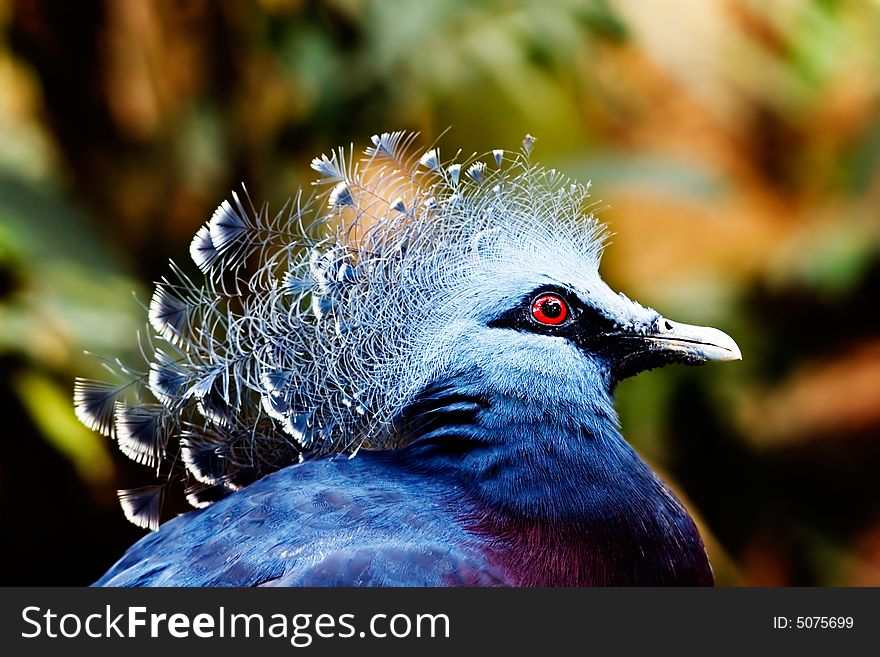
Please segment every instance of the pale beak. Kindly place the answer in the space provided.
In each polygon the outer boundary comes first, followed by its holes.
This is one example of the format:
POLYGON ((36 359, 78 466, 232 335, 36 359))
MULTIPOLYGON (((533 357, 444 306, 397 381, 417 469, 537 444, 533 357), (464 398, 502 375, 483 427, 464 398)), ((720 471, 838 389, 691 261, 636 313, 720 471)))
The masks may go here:
POLYGON ((739 347, 729 335, 715 328, 684 324, 658 317, 649 326, 623 331, 616 331, 602 335, 600 349, 609 359, 614 382, 641 372, 674 363, 689 365, 698 365, 711 361, 730 361, 743 359, 739 347))
POLYGON ((648 342, 654 344, 655 348, 666 351, 680 353, 688 359, 700 362, 742 360, 742 354, 736 342, 727 334, 715 328, 698 326, 675 322, 660 317, 655 324, 655 330, 645 336, 648 342))

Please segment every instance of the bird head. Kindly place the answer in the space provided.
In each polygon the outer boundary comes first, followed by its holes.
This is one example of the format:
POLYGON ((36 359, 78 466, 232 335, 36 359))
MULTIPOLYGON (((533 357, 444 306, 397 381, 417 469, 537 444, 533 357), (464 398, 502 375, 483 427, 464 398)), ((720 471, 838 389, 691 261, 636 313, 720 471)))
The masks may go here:
POLYGON ((561 222, 551 232, 534 226, 529 232, 511 234, 500 231, 484 238, 486 254, 472 254, 473 264, 468 281, 457 280, 455 294, 431 306, 435 320, 430 324, 431 348, 441 376, 461 372, 467 377, 479 377, 485 390, 522 400, 517 412, 581 420, 591 404, 595 413, 612 416, 610 396, 619 380, 667 364, 699 365, 706 362, 741 359, 740 349, 728 335, 718 329, 675 322, 613 290, 599 277, 597 234, 576 223, 561 222))
MULTIPOLYGON (((498 150, 465 163, 440 165, 438 149, 431 149, 419 160, 433 184, 425 185, 427 200, 417 194, 409 215, 393 224, 393 236, 405 245, 402 263, 383 286, 376 306, 367 309, 374 319, 385 315, 379 305, 392 308, 391 323, 377 322, 390 345, 406 345, 398 358, 383 358, 376 370, 388 384, 390 418, 402 413, 422 392, 452 379, 483 394, 518 400, 513 411, 518 419, 541 418, 564 424, 582 424, 588 417, 616 420, 611 396, 618 381, 646 370, 674 363, 690 365, 742 358, 736 343, 720 330, 675 322, 611 289, 600 276, 600 263, 607 232, 594 214, 589 185, 530 163, 530 138, 526 139, 522 153, 512 154, 498 150)), ((383 244, 388 238, 386 218, 377 238, 383 244)), ((379 152, 388 135, 374 138, 379 152)))

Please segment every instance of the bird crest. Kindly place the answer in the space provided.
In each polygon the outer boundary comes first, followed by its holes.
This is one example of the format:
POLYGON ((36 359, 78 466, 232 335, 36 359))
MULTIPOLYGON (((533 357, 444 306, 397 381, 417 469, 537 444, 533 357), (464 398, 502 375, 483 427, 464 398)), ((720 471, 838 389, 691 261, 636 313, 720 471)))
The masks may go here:
POLYGON ((74 394, 76 414, 89 428, 115 439, 124 455, 155 470, 161 484, 119 493, 124 512, 137 525, 156 529, 166 483, 183 475, 189 501, 196 507, 210 503, 268 473, 310 457, 398 448, 403 437, 388 427, 414 395, 453 366, 444 347, 469 325, 464 321, 477 294, 520 272, 597 270, 605 234, 589 200, 589 187, 531 162, 534 138, 527 136, 517 152, 496 149, 484 155, 443 159, 437 145, 423 152, 415 149, 416 133, 395 132, 376 135, 361 156, 343 147, 314 159, 310 165, 319 175, 315 193, 298 192, 277 214, 253 206, 245 193, 223 202, 191 241, 190 255, 199 273, 171 263, 169 274, 157 283, 148 309, 149 327, 141 338, 142 368, 107 361, 115 381, 77 379, 74 394))

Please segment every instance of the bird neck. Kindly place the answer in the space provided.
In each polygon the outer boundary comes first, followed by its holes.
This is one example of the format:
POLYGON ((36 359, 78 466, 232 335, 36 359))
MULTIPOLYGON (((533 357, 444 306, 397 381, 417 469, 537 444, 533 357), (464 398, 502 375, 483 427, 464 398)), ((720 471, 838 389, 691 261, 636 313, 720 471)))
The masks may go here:
POLYGON ((434 439, 415 442, 401 453, 413 465, 450 483, 457 499, 450 500, 466 528, 485 542, 487 555, 518 584, 539 585, 712 584, 712 575, 701 538, 695 524, 677 498, 621 437, 615 416, 594 413, 575 423, 561 424, 539 418, 524 422, 528 414, 511 412, 492 414, 491 422, 476 419, 434 439), (511 418, 508 422, 499 420, 506 414, 511 418))

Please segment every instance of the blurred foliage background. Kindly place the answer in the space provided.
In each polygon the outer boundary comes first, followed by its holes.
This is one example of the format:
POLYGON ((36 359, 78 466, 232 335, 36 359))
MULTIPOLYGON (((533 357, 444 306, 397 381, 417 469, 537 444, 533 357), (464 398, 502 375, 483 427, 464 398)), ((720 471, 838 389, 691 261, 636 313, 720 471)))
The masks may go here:
POLYGON ((260 2, 0 0, 0 404, 3 419, 0 482, 4 584, 85 584, 98 577, 142 531, 126 523, 116 504, 115 489, 148 483, 150 475, 120 457, 112 444, 79 426, 72 413, 73 375, 99 375, 83 348, 105 355, 134 355, 150 282, 163 275, 168 257, 184 262, 190 237, 231 189, 244 180, 254 198, 278 207, 297 187, 312 181, 309 159, 339 143, 365 144, 375 131, 421 129, 428 142, 451 125, 447 142, 474 151, 517 147, 527 131, 537 136, 536 158, 582 179, 592 179, 615 237, 602 266, 609 283, 677 320, 719 326, 736 337, 746 358, 739 365, 661 370, 624 382, 617 393, 626 436, 687 500, 705 534, 720 584, 879 585, 880 570, 880 3, 875 0, 562 0, 403 0, 264 0, 260 2))

